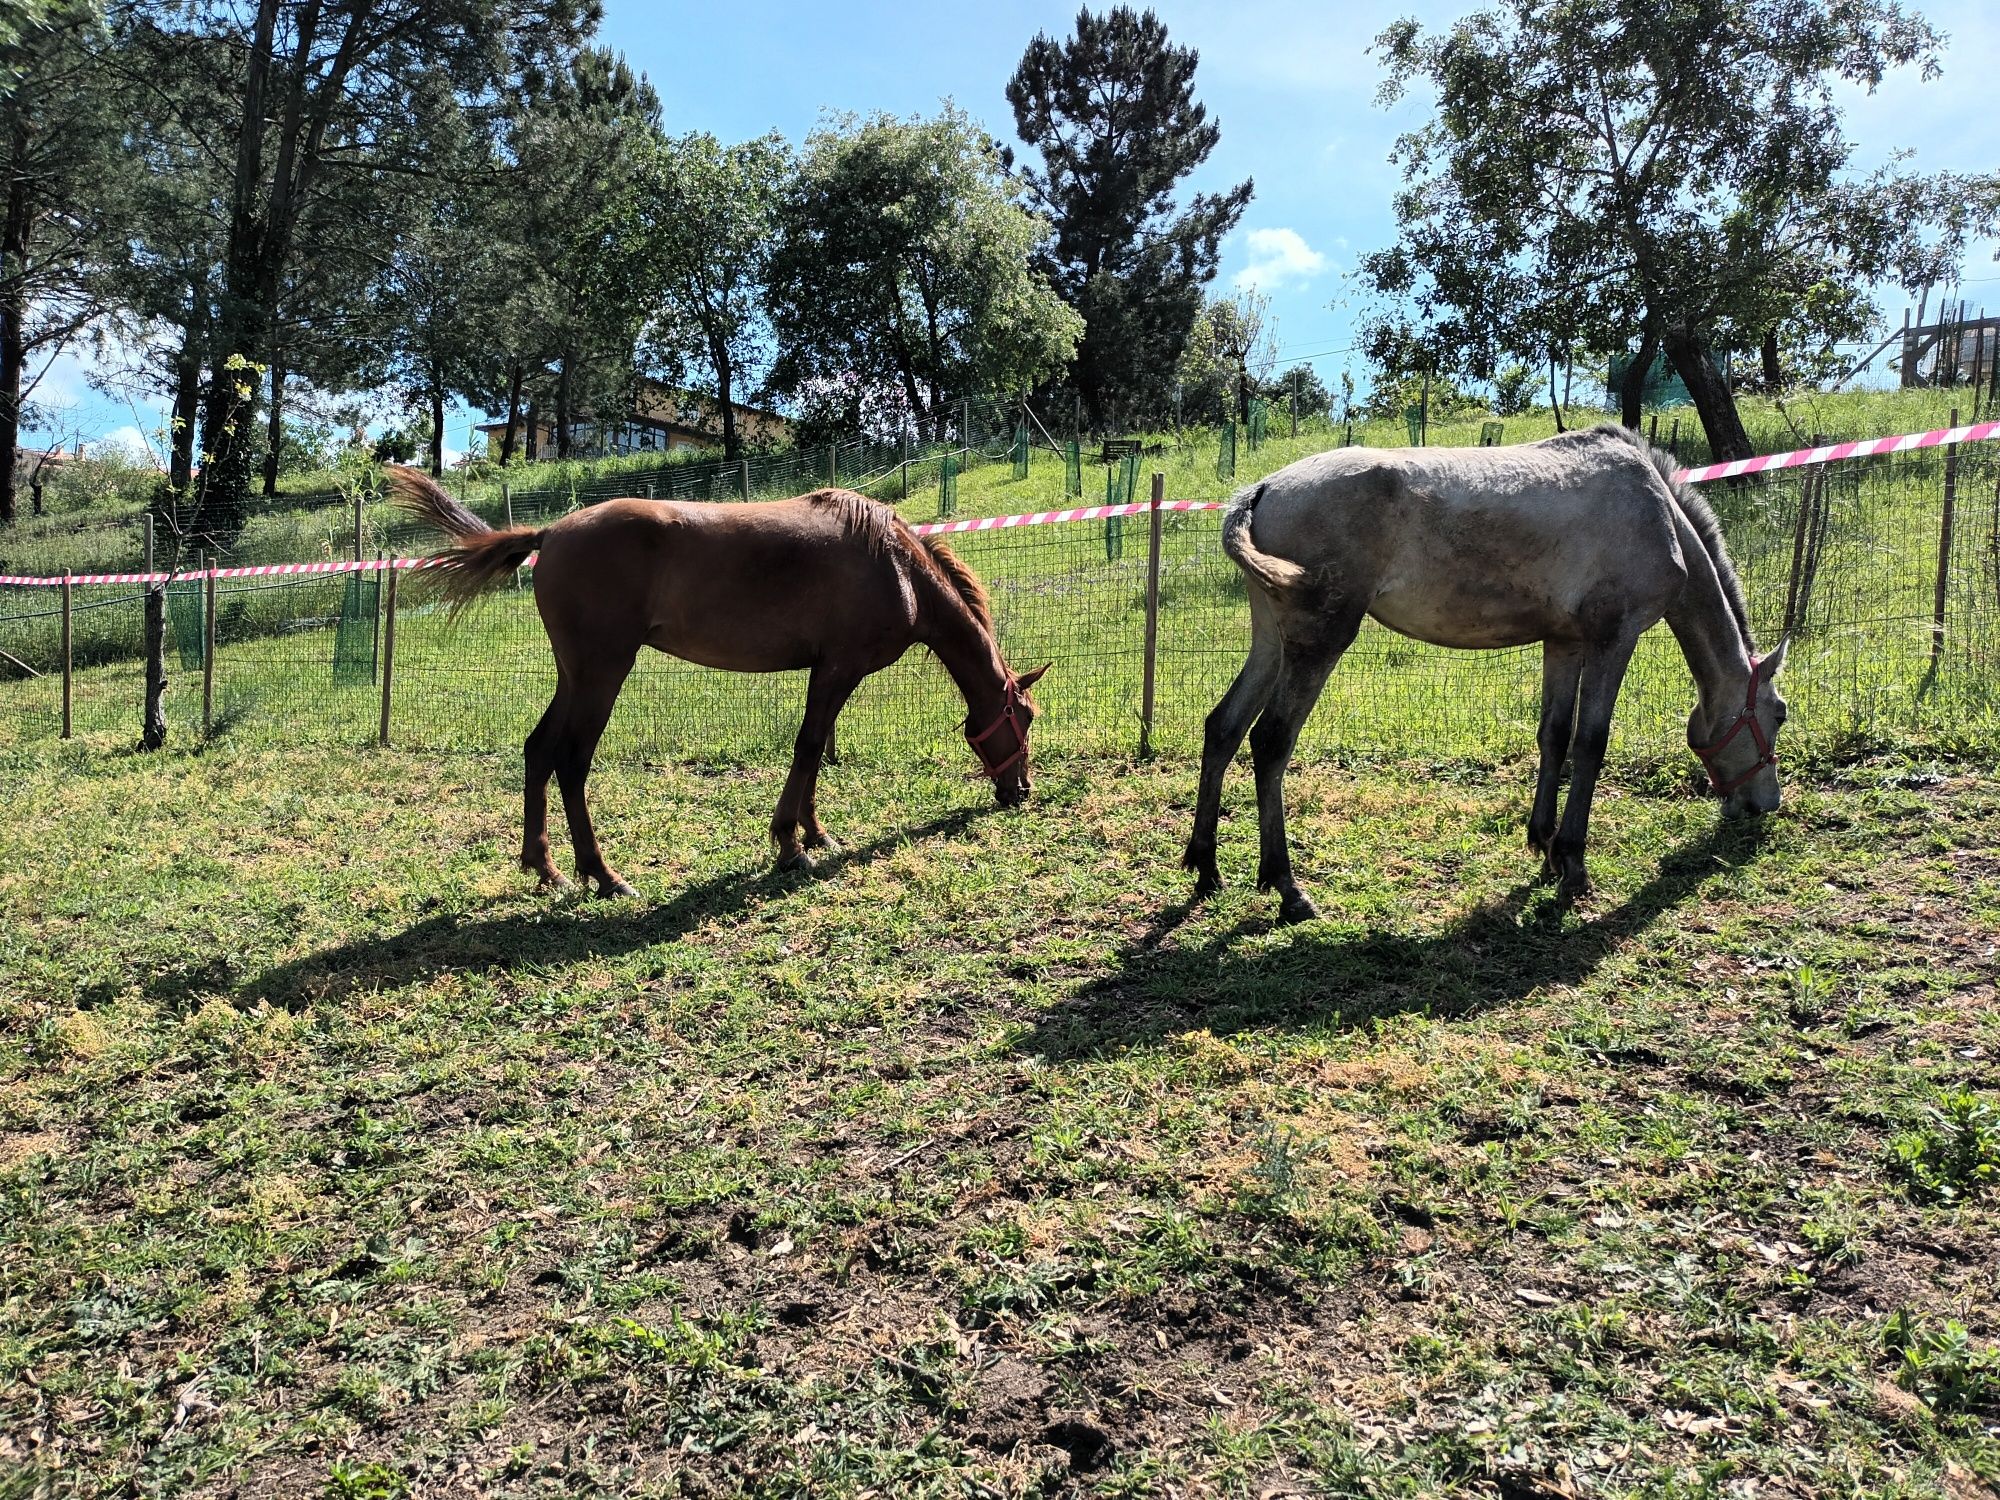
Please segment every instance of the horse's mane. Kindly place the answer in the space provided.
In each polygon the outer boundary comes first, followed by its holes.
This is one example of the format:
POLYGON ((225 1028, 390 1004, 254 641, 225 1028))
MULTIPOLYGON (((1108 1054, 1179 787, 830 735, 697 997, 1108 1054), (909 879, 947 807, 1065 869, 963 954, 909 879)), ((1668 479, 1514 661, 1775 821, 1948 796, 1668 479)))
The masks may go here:
POLYGON ((845 533, 864 539, 875 552, 883 550, 899 528, 900 519, 890 507, 851 491, 830 488, 816 491, 802 497, 809 503, 824 510, 836 519, 845 533))
POLYGON ((906 542, 914 555, 927 557, 988 634, 993 634, 994 626, 989 595, 980 580, 941 538, 918 538, 892 507, 847 490, 821 489, 802 498, 836 518, 845 533, 865 539, 873 551, 884 551, 893 539, 906 542))
POLYGON ((1636 432, 1615 423, 1603 423, 1589 431, 1613 435, 1631 444, 1653 463, 1699 537, 1711 561, 1728 604, 1747 644, 1754 648, 1744 590, 1724 544, 1720 523, 1712 508, 1691 485, 1675 480, 1679 462, 1670 454, 1647 441, 1636 432))
POLYGON ((994 626, 989 595, 981 581, 941 538, 927 537, 922 540, 926 551, 955 589, 959 596, 989 635, 993 633, 994 626))

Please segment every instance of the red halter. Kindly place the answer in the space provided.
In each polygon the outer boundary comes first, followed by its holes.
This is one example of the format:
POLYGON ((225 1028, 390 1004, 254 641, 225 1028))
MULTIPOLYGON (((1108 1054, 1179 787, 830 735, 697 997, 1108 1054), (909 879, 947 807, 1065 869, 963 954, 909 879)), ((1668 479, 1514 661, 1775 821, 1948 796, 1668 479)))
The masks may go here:
POLYGON ((1709 774, 1713 788, 1718 796, 1727 796, 1767 766, 1776 767, 1777 759, 1773 745, 1754 714, 1758 681, 1759 659, 1753 652, 1750 656, 1750 674, 1745 707, 1722 737, 1706 747, 1691 746, 1709 774), (1759 759, 1744 772, 1726 783, 1721 780, 1712 761, 1747 726, 1759 751, 1759 759))
POLYGON ((996 779, 1026 757, 1028 748, 1027 735, 1018 711, 1025 701, 1016 679, 1010 672, 1006 682, 1003 706, 993 722, 978 734, 966 733, 967 743, 979 759, 986 776, 996 779), (984 743, 1004 726, 1011 727, 1015 738, 1014 749, 1003 759, 997 761, 990 759, 984 743))

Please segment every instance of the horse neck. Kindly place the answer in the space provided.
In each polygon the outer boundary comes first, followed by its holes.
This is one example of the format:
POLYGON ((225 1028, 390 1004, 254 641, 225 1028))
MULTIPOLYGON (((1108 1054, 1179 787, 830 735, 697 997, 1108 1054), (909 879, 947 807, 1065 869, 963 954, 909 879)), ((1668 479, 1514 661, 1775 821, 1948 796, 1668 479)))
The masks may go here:
POLYGON ((1688 580, 1678 599, 1665 614, 1698 686, 1704 719, 1713 727, 1742 706, 1751 671, 1752 644, 1746 637, 1701 537, 1676 506, 1674 516, 1688 580))
POLYGON ((973 717, 996 714, 1004 704, 1010 675, 992 631, 988 630, 949 582, 918 573, 925 621, 921 637, 953 679, 973 717))

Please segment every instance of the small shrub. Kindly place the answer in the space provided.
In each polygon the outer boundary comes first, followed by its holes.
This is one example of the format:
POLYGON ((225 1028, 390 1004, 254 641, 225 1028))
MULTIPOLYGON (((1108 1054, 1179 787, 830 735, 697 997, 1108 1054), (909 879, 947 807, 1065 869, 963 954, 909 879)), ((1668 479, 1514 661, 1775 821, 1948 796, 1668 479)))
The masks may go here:
POLYGON ((1970 1089, 1953 1089, 1940 1092, 1933 1103, 1925 1107, 1919 1127, 1895 1137, 1890 1146, 1890 1167, 1920 1197, 1947 1203, 1971 1197, 2000 1181, 2000 1109, 1970 1089))
POLYGON ((1933 1326, 1905 1309, 1897 1313, 1883 1329, 1884 1350, 1898 1358, 1897 1382, 1941 1414, 2000 1410, 2000 1350, 1974 1344, 1966 1327, 1951 1318, 1933 1326))

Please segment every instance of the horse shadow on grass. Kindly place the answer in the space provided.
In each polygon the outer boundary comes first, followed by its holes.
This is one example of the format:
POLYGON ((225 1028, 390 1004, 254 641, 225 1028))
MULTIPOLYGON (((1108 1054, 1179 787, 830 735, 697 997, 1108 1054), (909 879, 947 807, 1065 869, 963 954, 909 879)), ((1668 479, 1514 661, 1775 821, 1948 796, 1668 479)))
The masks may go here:
POLYGON ((885 834, 865 844, 820 854, 814 871, 779 872, 767 866, 730 871, 685 888, 657 905, 640 898, 600 901, 579 896, 555 899, 535 909, 482 920, 445 912, 396 933, 357 939, 272 967, 243 984, 234 998, 238 1004, 267 1003, 292 1010, 377 989, 395 989, 452 971, 476 971, 527 964, 544 968, 618 955, 680 939, 707 922, 744 912, 761 900, 780 897, 844 867, 863 864, 906 844, 958 835, 990 809, 967 807, 885 834))
POLYGON ((1754 861, 1767 836, 1759 823, 1720 823, 1667 856, 1651 879, 1614 907, 1576 922, 1566 921, 1566 907, 1543 883, 1530 879, 1437 932, 1412 936, 1326 920, 1300 928, 1287 944, 1255 945, 1244 940, 1272 929, 1269 917, 1246 921, 1195 946, 1170 945, 1165 941, 1195 908, 1191 901, 1168 908, 1143 936, 1123 948, 1117 968, 1044 1013, 1013 1050, 1052 1061, 1102 1056, 1198 1028, 1219 1036, 1262 1030, 1362 1027, 1379 1018, 1411 1013, 1452 1020, 1516 1001, 1543 987, 1574 984, 1588 977, 1617 948, 1681 905, 1716 870, 1754 861))

